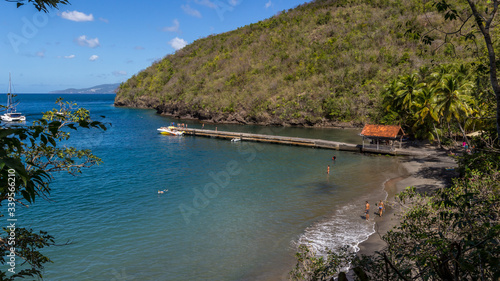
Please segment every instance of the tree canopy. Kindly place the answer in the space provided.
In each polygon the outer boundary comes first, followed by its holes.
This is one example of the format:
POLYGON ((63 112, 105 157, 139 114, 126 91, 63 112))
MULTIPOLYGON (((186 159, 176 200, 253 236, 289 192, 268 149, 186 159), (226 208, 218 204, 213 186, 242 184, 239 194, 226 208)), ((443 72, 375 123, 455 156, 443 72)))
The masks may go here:
POLYGON ((456 43, 462 41, 470 42, 471 46, 468 48, 473 55, 477 56, 488 71, 490 83, 490 89, 496 99, 495 111, 496 119, 496 132, 498 137, 500 137, 500 85, 498 79, 497 69, 498 65, 497 59, 495 39, 498 35, 497 25, 498 26, 497 14, 499 6, 499 0, 478 1, 472 0, 463 1, 451 0, 434 0, 422 4, 424 14, 427 22, 424 29, 415 28, 412 26, 407 30, 407 34, 411 34, 415 37, 420 38, 423 43, 430 45, 437 45, 436 49, 446 46, 454 51, 456 43), (433 21, 430 15, 435 10, 443 16, 445 22, 433 21), (477 37, 482 38, 484 45, 478 43, 477 37), (453 23, 451 26, 445 23, 453 23))

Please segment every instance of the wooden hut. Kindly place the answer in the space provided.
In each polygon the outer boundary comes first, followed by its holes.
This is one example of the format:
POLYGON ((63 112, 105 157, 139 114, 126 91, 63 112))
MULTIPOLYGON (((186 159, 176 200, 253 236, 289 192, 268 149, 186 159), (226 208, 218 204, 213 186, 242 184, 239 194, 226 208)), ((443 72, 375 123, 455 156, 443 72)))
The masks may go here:
POLYGON ((385 146, 388 145, 394 150, 394 145, 397 140, 399 143, 399 148, 401 148, 401 144, 403 136, 404 136, 404 132, 400 126, 394 125, 371 125, 367 124, 365 126, 360 134, 363 138, 363 150, 365 147, 365 139, 369 139, 373 141, 377 146, 377 150, 379 150, 381 144, 385 146))

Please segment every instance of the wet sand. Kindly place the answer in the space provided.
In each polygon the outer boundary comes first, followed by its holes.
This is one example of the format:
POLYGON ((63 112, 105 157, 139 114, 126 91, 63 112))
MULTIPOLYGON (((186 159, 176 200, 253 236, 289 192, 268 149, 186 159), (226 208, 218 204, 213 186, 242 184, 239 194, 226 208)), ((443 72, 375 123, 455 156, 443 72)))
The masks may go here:
POLYGON ((429 156, 406 157, 401 159, 401 165, 406 171, 403 176, 391 179, 385 183, 385 190, 388 195, 385 202, 386 210, 381 218, 378 214, 378 209, 374 200, 370 210, 370 219, 375 221, 375 228, 376 232, 359 245, 360 250, 358 254, 371 255, 378 251, 382 250, 387 244, 380 238, 386 233, 399 223, 398 218, 395 214, 399 211, 398 205, 395 201, 395 195, 410 186, 416 187, 418 191, 431 192, 436 189, 442 188, 451 184, 451 179, 457 175, 457 171, 448 169, 457 167, 456 160, 452 157, 447 155, 444 150, 439 150, 429 149, 429 156))

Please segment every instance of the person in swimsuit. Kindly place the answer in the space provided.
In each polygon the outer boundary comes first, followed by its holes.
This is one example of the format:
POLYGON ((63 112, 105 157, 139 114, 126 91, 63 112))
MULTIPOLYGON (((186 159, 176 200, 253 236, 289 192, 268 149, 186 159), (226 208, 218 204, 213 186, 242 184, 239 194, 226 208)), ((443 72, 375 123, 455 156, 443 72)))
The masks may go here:
POLYGON ((370 206, 368 202, 369 201, 366 201, 365 208, 365 216, 367 221, 369 218, 369 214, 370 206))
POLYGON ((385 206, 382 200, 381 199, 378 205, 379 213, 380 218, 382 216, 384 209, 385 211, 385 206))

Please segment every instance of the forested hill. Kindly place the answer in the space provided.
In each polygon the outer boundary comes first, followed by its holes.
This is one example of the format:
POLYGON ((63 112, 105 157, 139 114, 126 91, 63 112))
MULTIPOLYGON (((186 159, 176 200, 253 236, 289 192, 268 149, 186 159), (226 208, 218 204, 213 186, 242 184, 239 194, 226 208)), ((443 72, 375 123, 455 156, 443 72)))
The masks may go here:
POLYGON ((359 124, 370 121, 377 121, 381 108, 381 94, 388 81, 400 75, 417 71, 421 66, 462 59, 460 47, 452 48, 447 45, 440 48, 437 53, 430 52, 440 43, 437 39, 432 46, 426 46, 406 35, 407 28, 423 29, 428 20, 438 22, 443 19, 439 15, 430 13, 422 15, 421 0, 317 0, 283 12, 271 18, 229 32, 200 39, 155 63, 131 78, 119 87, 115 102, 119 106, 155 108, 160 113, 217 122, 229 122, 267 124, 312 125, 359 124))

